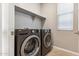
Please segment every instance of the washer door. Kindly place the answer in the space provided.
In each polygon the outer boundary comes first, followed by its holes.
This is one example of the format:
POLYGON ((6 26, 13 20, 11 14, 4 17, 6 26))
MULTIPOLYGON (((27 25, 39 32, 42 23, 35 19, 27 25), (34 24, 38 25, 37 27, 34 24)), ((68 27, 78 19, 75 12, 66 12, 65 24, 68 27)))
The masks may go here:
POLYGON ((51 34, 49 33, 48 33, 44 36, 44 40, 43 43, 44 41, 44 46, 47 48, 51 47, 52 42, 51 38, 51 34))
POLYGON ((20 54, 21 52, 21 56, 33 56, 37 55, 40 49, 40 42, 41 44, 40 39, 39 37, 35 35, 30 35, 32 36, 27 37, 22 44, 20 54))

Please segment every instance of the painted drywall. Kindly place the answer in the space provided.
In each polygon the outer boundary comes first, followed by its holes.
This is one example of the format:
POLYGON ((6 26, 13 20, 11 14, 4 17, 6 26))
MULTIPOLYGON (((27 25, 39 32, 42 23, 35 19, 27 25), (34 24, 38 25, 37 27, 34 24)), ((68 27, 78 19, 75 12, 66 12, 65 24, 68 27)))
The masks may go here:
POLYGON ((15 14, 15 29, 21 29, 28 28, 37 29, 41 29, 41 19, 37 17, 32 18, 32 16, 26 14, 16 11, 15 14))
POLYGON ((3 56, 6 55, 4 56, 11 55, 11 56, 14 55, 14 35, 15 34, 11 35, 11 32, 14 32, 14 17, 15 19, 14 14, 14 5, 13 4, 5 3, 7 4, 4 3, 1 5, 2 9, 2 54, 3 56))
POLYGON ((56 23, 55 24, 56 19, 56 4, 54 3, 43 3, 45 4, 41 4, 41 14, 46 17, 46 18, 43 28, 50 29, 51 29, 52 35, 52 40, 55 44, 54 40, 55 42, 54 35, 53 37, 55 30, 56 25, 55 27, 56 23))
POLYGON ((55 43, 56 46, 66 49, 73 51, 78 52, 78 35, 75 34, 71 31, 56 31, 54 35, 55 43))
MULTIPOLYGON (((78 52, 79 51, 78 48, 79 35, 75 34, 77 31, 77 18, 78 20, 77 13, 78 13, 76 9, 77 8, 77 4, 74 8, 75 8, 74 13, 73 19, 73 23, 74 27, 73 25, 73 30, 71 31, 57 30, 57 28, 55 34, 54 32, 54 37, 55 41, 54 41, 56 46, 66 49, 76 52, 78 52)), ((56 24, 56 26, 57 26, 57 25, 56 24)))
POLYGON ((40 3, 16 3, 15 5, 22 8, 26 10, 28 10, 34 13, 39 14, 40 14, 40 3))
POLYGON ((2 13, 1 8, 1 2, 0 5, 0 57, 2 54, 2 39, 1 41, 2 37, 2 15, 1 11, 2 13))
POLYGON ((9 34, 8 29, 8 23, 9 17, 8 19, 9 15, 8 16, 9 12, 8 4, 2 4, 1 8, 2 6, 2 55, 5 55, 3 54, 7 55, 8 51, 8 39, 9 41, 8 36, 8 32, 9 34))
MULTIPOLYGON (((76 31, 77 28, 75 27, 77 25, 75 22, 74 25, 75 23, 74 30, 74 31, 64 31, 60 31, 56 29, 57 23, 57 10, 56 12, 57 8, 57 4, 53 3, 55 4, 51 4, 47 3, 45 4, 40 4, 42 5, 41 8, 41 13, 42 15, 47 17, 47 19, 46 20, 43 28, 51 28, 52 32, 52 36, 54 43, 54 45, 59 47, 73 51, 78 52, 78 46, 79 36, 77 34, 73 34, 76 32, 73 32, 76 31)), ((76 18, 74 14, 74 22, 75 20, 77 17, 76 18)))
MULTIPOLYGON (((12 56, 14 56, 14 45, 15 39, 14 41, 15 37, 15 33, 14 35, 15 29, 14 31, 15 27, 15 10, 14 12, 15 8, 15 6, 14 8, 15 4, 8 4, 8 10, 9 8, 8 12, 9 11, 7 15, 9 16, 8 19, 8 46, 9 46, 7 55, 12 56), (12 33, 13 33, 13 34, 12 35, 12 33)), ((7 11, 6 10, 6 12, 7 12, 7 11)), ((4 53, 4 55, 5 55, 5 54, 4 53)))

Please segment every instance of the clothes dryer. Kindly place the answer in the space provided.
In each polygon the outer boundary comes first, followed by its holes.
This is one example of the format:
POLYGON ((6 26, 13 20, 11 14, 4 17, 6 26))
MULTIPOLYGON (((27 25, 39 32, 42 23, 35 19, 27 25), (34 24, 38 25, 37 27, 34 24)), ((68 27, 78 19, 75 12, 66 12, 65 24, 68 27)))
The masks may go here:
POLYGON ((42 46, 42 56, 49 54, 47 53, 50 52, 52 48, 52 44, 51 33, 51 29, 41 29, 41 34, 42 46))

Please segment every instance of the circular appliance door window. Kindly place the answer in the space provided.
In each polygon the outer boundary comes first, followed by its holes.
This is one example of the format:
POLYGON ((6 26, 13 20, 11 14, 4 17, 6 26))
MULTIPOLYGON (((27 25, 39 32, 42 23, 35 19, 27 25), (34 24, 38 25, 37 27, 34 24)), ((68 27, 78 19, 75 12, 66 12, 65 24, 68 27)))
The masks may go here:
POLYGON ((50 47, 52 43, 51 38, 51 36, 48 32, 44 37, 44 45, 47 49, 48 48, 50 47))
POLYGON ((40 38, 39 37, 35 35, 30 35, 32 36, 27 37, 22 44, 20 54, 21 52, 21 56, 33 56, 37 55, 38 51, 39 53, 40 47, 40 38))

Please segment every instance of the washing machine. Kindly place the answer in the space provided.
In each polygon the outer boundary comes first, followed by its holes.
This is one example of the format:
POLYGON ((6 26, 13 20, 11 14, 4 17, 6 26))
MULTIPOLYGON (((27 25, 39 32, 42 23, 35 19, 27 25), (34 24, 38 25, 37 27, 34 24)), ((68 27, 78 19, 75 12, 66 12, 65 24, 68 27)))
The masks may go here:
POLYGON ((42 56, 44 56, 48 54, 48 51, 49 53, 52 49, 52 44, 51 33, 51 29, 41 29, 41 34, 42 46, 42 56))
POLYGON ((41 43, 40 34, 40 30, 36 29, 16 29, 15 32, 15 56, 40 56, 41 54, 41 43))

